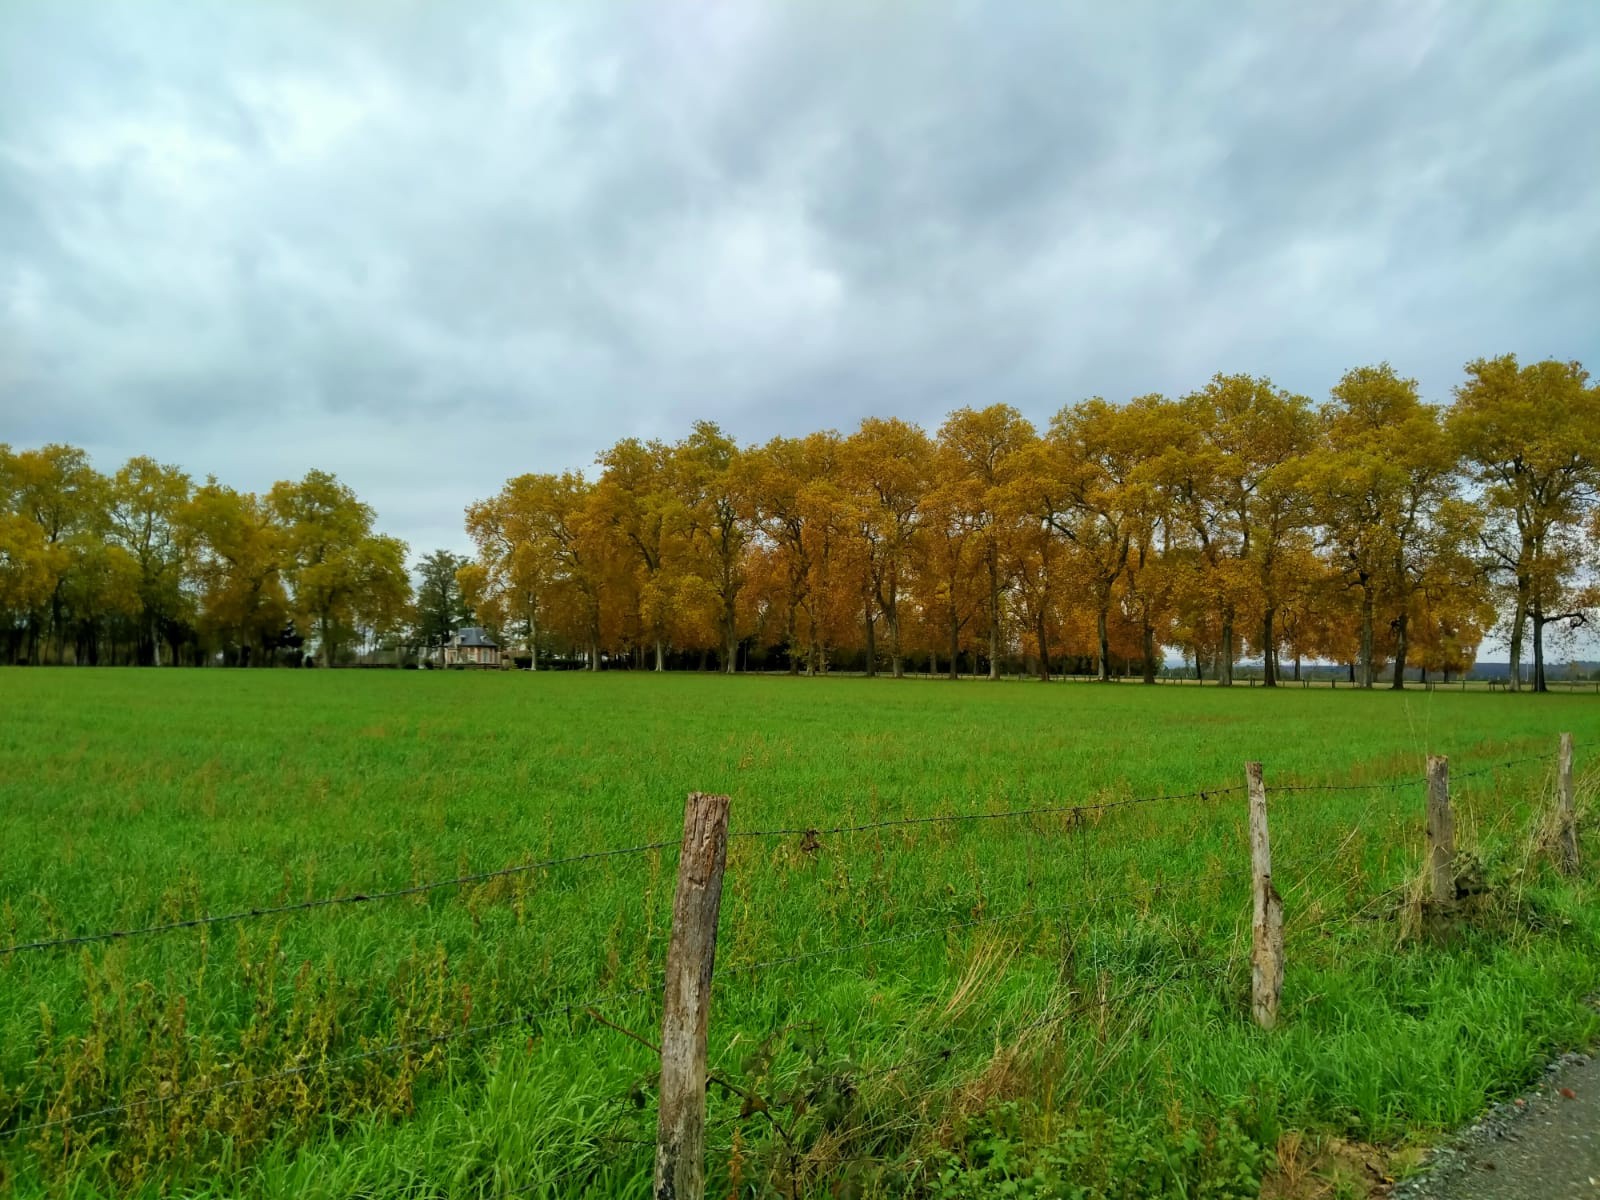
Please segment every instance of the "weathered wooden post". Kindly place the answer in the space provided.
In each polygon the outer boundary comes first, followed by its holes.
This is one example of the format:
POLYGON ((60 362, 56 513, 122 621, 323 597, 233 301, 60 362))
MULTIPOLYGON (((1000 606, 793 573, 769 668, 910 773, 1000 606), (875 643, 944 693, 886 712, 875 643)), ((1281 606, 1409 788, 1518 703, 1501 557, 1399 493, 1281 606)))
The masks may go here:
POLYGON ((687 799, 666 969, 662 1034, 658 1133, 653 1189, 655 1200, 702 1200, 705 1182, 704 1164, 708 1018, 726 850, 729 797, 692 792, 687 799))
POLYGON ((1434 905, 1447 908, 1455 903, 1456 885, 1454 873, 1455 837, 1449 789, 1449 770, 1447 756, 1429 756, 1427 762, 1427 783, 1428 789, 1426 837, 1428 854, 1429 896, 1434 905))
POLYGON ((1253 898, 1252 983, 1252 1014, 1256 1024, 1270 1030, 1277 1022, 1284 970, 1283 929, 1283 908, 1281 898, 1274 888, 1271 875, 1271 857, 1266 798, 1262 767, 1259 762, 1246 763, 1253 898))
POLYGON ((1558 867, 1564 873, 1571 874, 1577 871, 1579 863, 1574 787, 1572 770, 1573 744, 1571 732, 1563 732, 1559 738, 1558 767, 1559 813, 1558 844, 1558 867))

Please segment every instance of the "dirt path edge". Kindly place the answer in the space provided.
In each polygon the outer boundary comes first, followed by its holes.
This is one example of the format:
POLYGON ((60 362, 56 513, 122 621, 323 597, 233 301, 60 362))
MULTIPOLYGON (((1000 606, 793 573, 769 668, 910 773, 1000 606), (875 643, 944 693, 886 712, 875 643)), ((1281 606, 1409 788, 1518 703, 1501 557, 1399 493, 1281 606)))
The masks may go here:
POLYGON ((1563 1200, 1569 1196, 1600 1200, 1600 1053, 1565 1053, 1548 1067, 1538 1084, 1527 1094, 1495 1106, 1456 1138, 1431 1152, 1424 1173, 1395 1185, 1390 1194, 1393 1200, 1563 1200))

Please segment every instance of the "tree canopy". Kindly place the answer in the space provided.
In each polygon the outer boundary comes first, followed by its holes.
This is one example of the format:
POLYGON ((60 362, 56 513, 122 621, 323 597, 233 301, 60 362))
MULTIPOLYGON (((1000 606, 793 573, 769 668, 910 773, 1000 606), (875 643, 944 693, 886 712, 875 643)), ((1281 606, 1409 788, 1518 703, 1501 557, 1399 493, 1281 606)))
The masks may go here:
POLYGON ((1269 687, 1285 659, 1345 662, 1367 687, 1387 668, 1397 686, 1407 670, 1464 671, 1502 612, 1515 666, 1532 643, 1535 687, 1544 688, 1544 628, 1588 619, 1597 486, 1598 395, 1578 363, 1473 362, 1452 407, 1435 407, 1387 363, 1349 370, 1320 404, 1251 375, 1220 375, 1184 397, 1143 396, 1121 405, 1094 398, 1062 408, 1042 432, 1008 405, 954 411, 932 435, 905 421, 868 418, 847 435, 831 430, 744 447, 703 421, 678 443, 622 441, 598 455, 595 475, 523 476, 469 511, 485 605, 557 652, 662 669, 674 664, 738 668, 741 656, 800 673, 840 664, 901 674, 910 658, 944 672, 997 673, 1005 659, 1047 676, 1062 665, 1107 677, 1135 666, 1150 680, 1169 647, 1226 685, 1241 657, 1259 658, 1269 687))
POLYGON ((304 647, 332 666, 348 660, 356 643, 367 650, 386 642, 393 657, 417 641, 404 543, 373 530, 374 512, 332 474, 314 470, 299 481, 278 483, 265 495, 239 492, 211 478, 197 487, 185 472, 147 457, 134 457, 108 477, 96 472, 81 449, 49 444, 33 451, 0 446, 0 655, 12 662, 130 663, 156 665, 221 661, 243 665, 299 660, 304 647))
POLYGON ((1407 671, 1463 672, 1497 626, 1510 647, 1515 687, 1530 648, 1535 689, 1545 688, 1548 631, 1587 623, 1597 602, 1595 542, 1600 538, 1600 393, 1578 362, 1474 360, 1448 406, 1435 406, 1387 363, 1350 369, 1320 403, 1248 374, 1218 375, 1186 396, 1083 401, 1062 407, 1041 430, 1008 405, 956 409, 931 433, 898 417, 744 446, 712 422, 695 422, 677 442, 626 438, 599 453, 592 472, 523 473, 465 511, 471 558, 440 549, 420 559, 414 599, 404 544, 375 530, 375 512, 332 474, 315 470, 255 496, 141 457, 104 476, 73 446, 0 451, 0 645, 12 660, 269 663, 302 646, 332 664, 381 646, 398 662, 470 621, 485 625, 528 665, 762 668, 817 673, 840 667, 901 675, 912 662, 935 672, 1138 673, 1149 682, 1169 650, 1224 685, 1243 658, 1259 659, 1268 686, 1306 660, 1348 664, 1353 680, 1372 687, 1386 670, 1397 687, 1407 671))

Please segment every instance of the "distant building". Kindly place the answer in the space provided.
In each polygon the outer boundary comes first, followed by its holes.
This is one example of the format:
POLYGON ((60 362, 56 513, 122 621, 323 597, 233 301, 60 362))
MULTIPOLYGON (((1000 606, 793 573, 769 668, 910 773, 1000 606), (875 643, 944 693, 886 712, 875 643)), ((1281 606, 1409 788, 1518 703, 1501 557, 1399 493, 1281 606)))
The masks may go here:
POLYGON ((500 646, 480 627, 465 627, 455 632, 442 648, 442 658, 444 667, 476 667, 499 668, 501 660, 500 646))

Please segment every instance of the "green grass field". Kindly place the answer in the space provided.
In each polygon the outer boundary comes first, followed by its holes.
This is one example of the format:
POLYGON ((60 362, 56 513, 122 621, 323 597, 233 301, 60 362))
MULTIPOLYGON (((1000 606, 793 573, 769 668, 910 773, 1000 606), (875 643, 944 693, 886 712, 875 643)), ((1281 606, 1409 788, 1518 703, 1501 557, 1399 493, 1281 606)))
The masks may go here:
POLYGON ((1600 1031, 1585 998, 1600 987, 1600 920, 1589 764, 1600 760, 1600 702, 1594 697, 1105 685, 624 675, 17 670, 0 674, 0 936, 4 945, 337 895, 350 896, 591 851, 665 841, 667 849, 560 865, 405 896, 120 941, 0 954, 0 1187, 20 1195, 503 1196, 643 1194, 652 1162, 655 1057, 605 1021, 653 1040, 684 794, 728 792, 735 832, 1104 802, 1241 786, 1246 759, 1262 759, 1270 786, 1420 778, 1426 753, 1449 753, 1455 772, 1553 750, 1558 729, 1578 738, 1586 857, 1580 877, 1562 880, 1532 849, 1553 788, 1547 761, 1457 779, 1458 836, 1481 860, 1490 893, 1447 945, 1402 938, 1404 898, 1422 856, 1423 788, 1285 792, 1271 798, 1276 882, 1286 901, 1288 966, 1281 1028, 1266 1034, 1248 1022, 1250 898, 1242 791, 1073 814, 898 826, 847 834, 735 838, 730 847, 710 1036, 712 1068, 765 1099, 768 1112, 716 1084, 710 1089, 710 1195, 1236 1196, 1335 1170, 1334 1138, 1393 1150, 1437 1135, 1529 1080, 1548 1055, 1600 1031), (31 1126, 130 1102, 132 1109, 29 1131, 31 1126))

